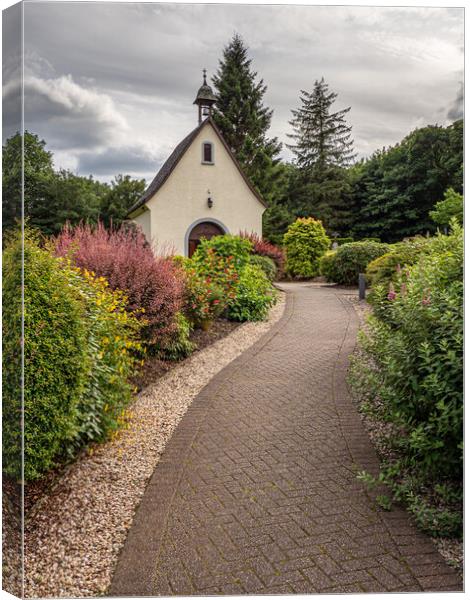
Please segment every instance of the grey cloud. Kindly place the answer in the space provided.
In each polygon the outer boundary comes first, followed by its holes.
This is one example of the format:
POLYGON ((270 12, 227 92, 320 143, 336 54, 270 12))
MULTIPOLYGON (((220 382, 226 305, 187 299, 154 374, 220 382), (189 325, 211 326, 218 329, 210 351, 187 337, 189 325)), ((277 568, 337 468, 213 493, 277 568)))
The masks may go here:
POLYGON ((454 121, 463 118, 463 105, 464 100, 463 91, 463 84, 461 84, 458 92, 456 97, 446 115, 449 120, 454 121))
MULTIPOLYGON (((196 123, 192 101, 200 80, 202 66, 214 74, 224 46, 236 30, 241 34, 250 48, 253 66, 268 86, 266 102, 274 111, 271 133, 286 142, 290 110, 298 106, 300 89, 310 89, 314 80, 324 75, 332 90, 339 93, 337 107, 353 106, 349 117, 360 156, 398 141, 419 123, 444 121, 446 112, 453 114, 455 91, 463 63, 463 11, 459 9, 424 8, 227 5, 183 5, 131 3, 37 3, 25 3, 25 22, 26 64, 28 75, 47 83, 30 87, 27 115, 28 122, 54 147, 68 152, 95 174, 105 168, 100 161, 108 161, 106 169, 120 170, 126 164, 135 169, 140 158, 147 165, 146 157, 132 152, 126 159, 123 149, 131 147, 151 148, 151 155, 164 157, 196 123), (72 93, 66 83, 68 75, 79 89, 72 93), (443 114, 438 107, 449 106, 443 114), (128 124, 127 131, 120 118, 128 124)), ((284 158, 291 156, 285 149, 284 158)))
POLYGON ((110 96, 92 89, 88 89, 77 84, 70 75, 51 79, 43 79, 30 75, 25 77, 24 86, 25 128, 45 136, 47 140, 56 148, 82 149, 106 145, 120 136, 127 130, 127 124, 125 120, 116 108, 114 102, 110 96))
POLYGON ((139 146, 121 146, 117 147, 110 147, 101 152, 88 152, 79 154, 78 159, 78 173, 85 175, 92 173, 98 176, 112 176, 118 173, 123 173, 136 175, 147 178, 156 174, 165 158, 164 156, 155 156, 139 146))
POLYGON ((22 22, 21 5, 17 4, 3 11, 2 17, 2 35, 3 33, 2 46, 3 54, 2 59, 3 101, 2 122, 4 139, 19 131, 21 127, 21 88, 20 84, 21 70, 21 28, 22 22))

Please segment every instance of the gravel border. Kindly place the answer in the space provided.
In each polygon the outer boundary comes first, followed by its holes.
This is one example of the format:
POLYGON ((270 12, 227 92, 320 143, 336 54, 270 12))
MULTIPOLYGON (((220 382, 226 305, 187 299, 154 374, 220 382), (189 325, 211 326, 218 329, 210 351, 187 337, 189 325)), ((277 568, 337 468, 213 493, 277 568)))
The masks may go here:
POLYGON ((32 510, 25 524, 25 597, 76 597, 103 595, 109 586, 118 555, 132 522, 134 513, 168 440, 192 401, 212 377, 254 343, 281 318, 285 307, 285 295, 280 292, 278 303, 271 309, 267 321, 243 324, 226 337, 197 353, 140 392, 130 409, 130 426, 106 444, 93 446, 65 471, 51 489, 32 510))

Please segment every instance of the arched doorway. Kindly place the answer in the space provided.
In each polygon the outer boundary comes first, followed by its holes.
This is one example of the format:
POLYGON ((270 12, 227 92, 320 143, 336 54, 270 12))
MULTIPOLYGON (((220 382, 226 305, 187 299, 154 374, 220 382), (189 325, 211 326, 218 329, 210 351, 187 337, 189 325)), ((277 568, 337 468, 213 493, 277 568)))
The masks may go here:
POLYGON ((216 223, 209 221, 203 221, 193 226, 189 233, 188 240, 188 256, 191 257, 199 244, 202 238, 210 239, 217 235, 222 235, 226 233, 222 227, 216 223))

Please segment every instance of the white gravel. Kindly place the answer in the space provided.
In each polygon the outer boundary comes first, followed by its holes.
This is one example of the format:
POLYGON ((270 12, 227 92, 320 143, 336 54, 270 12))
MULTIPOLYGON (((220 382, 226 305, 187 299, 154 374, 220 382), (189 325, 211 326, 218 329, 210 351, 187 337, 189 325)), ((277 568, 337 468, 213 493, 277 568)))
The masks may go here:
POLYGON ((25 527, 25 597, 83 597, 103 594, 108 588, 119 551, 124 542, 134 514, 147 482, 159 460, 166 443, 191 402, 212 377, 261 337, 283 314, 285 303, 284 294, 280 293, 279 301, 271 310, 267 322, 247 323, 239 327, 226 337, 207 347, 166 374, 139 394, 130 409, 130 426, 104 445, 96 445, 72 464, 29 514, 25 527))

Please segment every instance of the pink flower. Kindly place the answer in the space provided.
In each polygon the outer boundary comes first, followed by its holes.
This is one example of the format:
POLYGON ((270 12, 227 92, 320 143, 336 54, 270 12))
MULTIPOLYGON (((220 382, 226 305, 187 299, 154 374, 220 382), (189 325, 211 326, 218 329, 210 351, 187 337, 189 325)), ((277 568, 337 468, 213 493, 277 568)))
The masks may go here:
POLYGON ((391 290, 388 294, 387 296, 388 300, 393 301, 396 297, 396 292, 391 290))
POLYGON ((422 299, 421 304, 424 306, 430 305, 431 301, 429 297, 426 297, 422 299))

